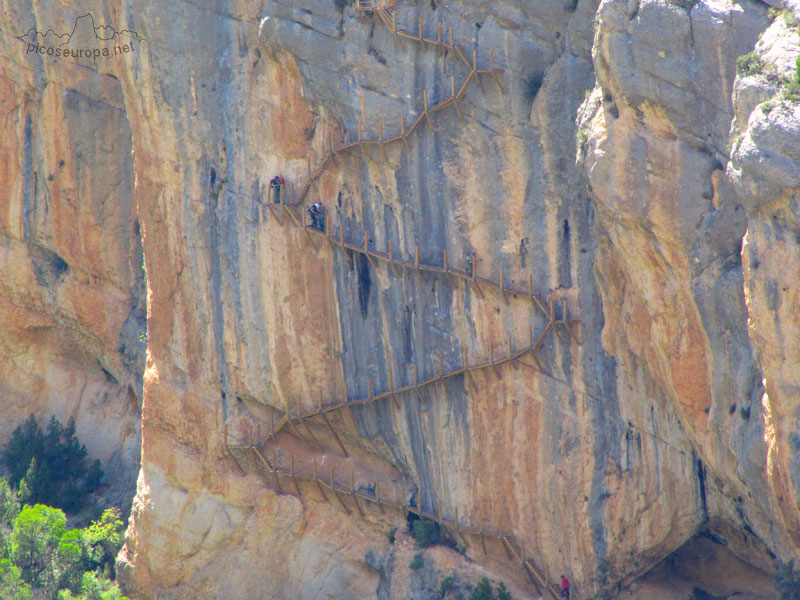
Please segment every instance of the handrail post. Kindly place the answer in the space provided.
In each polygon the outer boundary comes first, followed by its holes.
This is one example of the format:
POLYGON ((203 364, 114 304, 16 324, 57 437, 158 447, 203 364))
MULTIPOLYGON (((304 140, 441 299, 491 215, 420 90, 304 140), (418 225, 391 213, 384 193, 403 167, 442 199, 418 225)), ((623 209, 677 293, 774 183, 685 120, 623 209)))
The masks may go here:
POLYGON ((406 149, 407 151, 411 150, 406 138, 404 114, 401 114, 401 138, 406 149))

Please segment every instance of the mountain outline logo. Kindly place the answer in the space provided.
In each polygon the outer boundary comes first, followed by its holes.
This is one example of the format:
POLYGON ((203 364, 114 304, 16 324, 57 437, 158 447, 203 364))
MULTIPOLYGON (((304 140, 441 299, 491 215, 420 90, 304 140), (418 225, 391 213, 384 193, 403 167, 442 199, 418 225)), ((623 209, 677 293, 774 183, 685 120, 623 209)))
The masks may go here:
POLYGON ((123 29, 118 31, 111 25, 96 25, 92 13, 86 13, 75 18, 71 31, 60 33, 53 28, 49 28, 43 32, 34 27, 16 37, 27 44, 26 54, 32 53, 54 57, 95 58, 115 56, 136 51, 134 41, 138 43, 144 40, 136 31, 129 29, 123 29), (77 48, 69 47, 74 45, 76 39, 81 45, 77 48), (110 41, 112 45, 106 45, 110 41))

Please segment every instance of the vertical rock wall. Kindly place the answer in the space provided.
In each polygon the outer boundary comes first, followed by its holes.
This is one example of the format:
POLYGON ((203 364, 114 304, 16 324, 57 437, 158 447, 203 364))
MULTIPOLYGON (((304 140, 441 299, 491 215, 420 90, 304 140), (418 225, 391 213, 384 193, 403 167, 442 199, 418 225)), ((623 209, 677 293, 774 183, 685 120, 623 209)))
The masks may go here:
MULTIPOLYGON (((1 12, 5 54, 0 64, 0 103, 4 120, 0 146, 2 189, 0 196, 0 384, 2 403, 0 444, 5 444, 13 429, 33 413, 43 427, 52 414, 64 422, 74 416, 79 439, 87 445, 90 456, 102 459, 114 503, 124 507, 135 488, 135 474, 139 461, 142 378, 146 345, 145 281, 137 211, 132 192, 134 176, 131 154, 131 133, 116 62, 53 61, 26 53, 27 43, 16 38, 33 27, 71 28, 78 13, 69 18, 58 6, 43 7, 29 3, 4 3, 1 12)), ((91 8, 98 18, 103 12, 100 5, 91 8)))
MULTIPOLYGON (((412 260, 418 246, 421 261, 467 270, 466 255, 476 251, 478 274, 547 296, 565 302, 580 324, 572 338, 561 325, 525 363, 461 375, 391 400, 330 417, 350 455, 346 459, 318 421, 308 422, 326 450, 310 449, 288 433, 262 446, 270 461, 338 469, 371 495, 375 480, 390 482, 431 512, 512 532, 545 573, 567 572, 579 597, 610 597, 672 554, 674 564, 691 564, 696 553, 714 553, 718 564, 743 564, 763 588, 776 563, 796 556, 797 467, 794 269, 797 260, 795 103, 781 101, 775 78, 736 78, 735 59, 758 44, 765 61, 788 75, 797 44, 788 25, 771 21, 761 3, 637 1, 506 2, 397 3, 397 26, 435 38, 438 24, 484 70, 492 53, 503 90, 487 75, 471 83, 457 113, 452 105, 423 120, 406 142, 354 152, 324 170, 303 201, 323 200, 337 235, 412 260)), ((134 0, 94 8, 103 21, 138 31, 141 50, 93 72, 15 53, 0 80, 11 125, 3 177, 12 184, 0 214, 9 279, 0 290, 4 356, 10 357, 2 382, 19 399, 69 389, 74 407, 103 390, 123 407, 113 426, 130 423, 138 381, 142 381, 142 463, 120 575, 130 594, 143 598, 424 597, 407 566, 409 547, 385 535, 404 515, 341 510, 309 488, 299 497, 260 475, 254 451, 241 470, 224 446, 258 440, 283 413, 386 389, 436 374, 439 355, 446 370, 458 369, 464 352, 477 362, 507 346, 523 347, 548 321, 529 299, 432 272, 401 270, 310 238, 281 211, 268 210, 268 181, 280 172, 296 192, 333 144, 400 132, 421 114, 425 91, 432 106, 468 77, 470 69, 452 48, 441 53, 404 38, 402 49, 378 16, 360 16, 349 1, 142 4, 134 0), (140 379, 138 339, 144 281, 138 243, 140 233, 147 276, 147 364, 140 379), (77 374, 89 381, 78 395, 72 383, 77 374)), ((506 580, 518 598, 536 593, 499 546, 485 555, 478 539, 467 539, 460 547, 478 566, 441 549, 435 564, 506 580)), ((682 577, 716 595, 737 591, 737 583, 710 569, 682 577)), ((37 6, 30 9, 39 24, 58 18, 37 6)))
MULTIPOLYGON (((327 168, 307 198, 322 198, 335 225, 348 238, 411 257, 418 244, 423 261, 438 262, 444 250, 458 269, 467 251, 477 251, 479 271, 523 284, 530 275, 537 291, 566 299, 581 322, 580 343, 551 335, 538 355, 543 372, 522 368, 476 374, 474 389, 459 378, 426 390, 424 401, 409 394, 396 407, 388 401, 337 422, 345 443, 382 459, 370 471, 420 492, 423 509, 459 510, 465 523, 477 524, 482 514, 514 532, 545 571, 568 571, 582 595, 609 592, 637 577, 702 531, 709 531, 745 561, 769 572, 771 552, 786 560, 795 553, 788 527, 774 521, 773 484, 766 478, 761 373, 748 330, 739 251, 745 223, 743 211, 718 199, 716 187, 725 164, 735 57, 751 48, 769 22, 762 6, 637 4, 590 4, 398 6, 400 26, 433 32, 438 21, 453 25, 455 40, 503 68, 504 95, 492 82, 471 89, 463 106, 465 124, 453 110, 435 115, 435 132, 425 122, 404 147, 350 157, 349 167, 327 168)), ((231 569, 277 595, 285 585, 383 589, 371 576, 348 574, 349 560, 386 572, 365 556, 392 556, 380 536, 339 548, 313 526, 304 537, 334 561, 324 571, 264 570, 254 579, 247 548, 268 548, 279 524, 333 519, 309 499, 304 513, 285 495, 277 505, 252 470, 245 478, 225 455, 220 433, 225 423, 237 444, 267 427, 270 406, 280 412, 299 397, 304 410, 349 391, 351 399, 388 386, 388 374, 408 383, 414 364, 425 377, 436 371, 436 357, 457 368, 463 348, 478 357, 510 336, 517 345, 543 326, 542 316, 522 301, 484 293, 442 276, 373 266, 361 254, 312 247, 303 234, 265 210, 265 182, 279 172, 297 189, 332 143, 354 140, 359 131, 397 130, 400 113, 411 123, 421 111, 423 89, 432 103, 447 97, 449 77, 464 80, 464 64, 406 40, 403 51, 376 17, 358 19, 352 5, 322 2, 303 5, 275 2, 262 7, 244 4, 220 12, 163 8, 144 14, 153 43, 142 59, 171 73, 154 89, 146 64, 134 65, 128 87, 146 88, 136 99, 137 169, 145 212, 144 253, 162 259, 150 277, 151 358, 145 380, 144 461, 128 549, 129 583, 143 594, 210 595, 231 582, 231 569), (177 61, 155 52, 181 22, 217 47, 216 63, 177 61), (209 530, 190 527, 198 511, 214 513, 209 530), (264 523, 266 506, 276 511, 273 524, 264 523), (177 549, 161 536, 176 531, 177 549)), ((503 571, 517 586, 525 583, 520 573, 503 571)), ((355 471, 370 459, 344 463, 355 471)), ((471 544, 467 554, 487 561, 471 544)))

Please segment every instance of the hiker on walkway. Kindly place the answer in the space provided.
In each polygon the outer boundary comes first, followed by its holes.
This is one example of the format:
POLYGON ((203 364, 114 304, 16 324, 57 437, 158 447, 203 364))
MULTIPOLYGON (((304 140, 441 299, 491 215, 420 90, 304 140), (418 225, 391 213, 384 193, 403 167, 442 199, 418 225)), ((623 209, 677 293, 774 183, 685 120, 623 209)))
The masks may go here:
POLYGON ((325 231, 324 208, 321 203, 315 203, 306 210, 311 218, 311 227, 323 232, 325 231))
POLYGON ((570 600, 570 584, 568 579, 562 574, 561 577, 561 596, 562 600, 570 600))
POLYGON ((280 204, 280 201, 282 188, 285 184, 285 180, 281 175, 277 175, 270 181, 270 185, 273 191, 273 203, 280 204))
POLYGON ((471 277, 474 271, 474 262, 476 254, 475 250, 466 253, 466 260, 468 267, 468 273, 471 277))

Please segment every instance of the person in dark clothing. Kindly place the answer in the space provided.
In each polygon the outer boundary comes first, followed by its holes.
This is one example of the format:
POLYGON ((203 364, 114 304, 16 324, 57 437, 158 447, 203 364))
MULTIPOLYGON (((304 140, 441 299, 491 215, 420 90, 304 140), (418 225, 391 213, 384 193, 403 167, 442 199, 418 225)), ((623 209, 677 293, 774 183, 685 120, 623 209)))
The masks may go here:
POLYGON ((312 222, 310 226, 323 232, 325 231, 325 225, 324 208, 321 203, 313 203, 307 210, 312 222))
POLYGON ((567 578, 562 574, 561 577, 561 596, 562 600, 570 600, 570 584, 567 578))
POLYGON ((466 253, 465 257, 468 267, 468 275, 472 275, 475 267, 474 262, 476 253, 474 250, 466 253))
POLYGON ((285 181, 283 177, 279 175, 277 175, 270 181, 270 185, 273 191, 273 203, 280 204, 281 200, 282 187, 285 185, 285 181))

